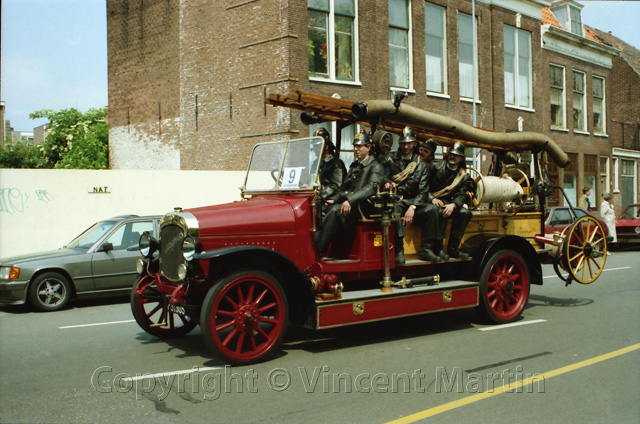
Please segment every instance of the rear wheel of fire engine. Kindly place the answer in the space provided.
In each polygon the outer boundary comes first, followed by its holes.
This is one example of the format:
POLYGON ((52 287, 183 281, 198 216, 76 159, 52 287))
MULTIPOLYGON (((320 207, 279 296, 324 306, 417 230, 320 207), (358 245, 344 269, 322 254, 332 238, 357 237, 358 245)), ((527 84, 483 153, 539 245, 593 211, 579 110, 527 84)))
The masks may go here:
POLYGON ((528 300, 530 288, 530 277, 527 265, 521 255, 512 250, 500 250, 491 256, 484 266, 481 274, 480 285, 480 300, 479 311, 487 318, 496 323, 505 323, 513 321, 521 314, 528 300))
POLYGON ((166 310, 166 304, 163 296, 156 286, 155 281, 152 276, 145 276, 134 285, 131 294, 131 306, 134 317, 139 326, 148 333, 159 338, 166 338, 179 337, 185 335, 195 328, 197 324, 194 318, 187 315, 183 316, 166 310), (137 295, 136 292, 141 292, 141 295, 137 295))
POLYGON ((228 363, 239 365, 260 361, 274 351, 280 344, 284 336, 288 321, 288 304, 282 286, 271 274, 256 270, 245 270, 225 277, 211 288, 205 298, 201 313, 201 321, 202 333, 208 348, 214 355, 228 363))

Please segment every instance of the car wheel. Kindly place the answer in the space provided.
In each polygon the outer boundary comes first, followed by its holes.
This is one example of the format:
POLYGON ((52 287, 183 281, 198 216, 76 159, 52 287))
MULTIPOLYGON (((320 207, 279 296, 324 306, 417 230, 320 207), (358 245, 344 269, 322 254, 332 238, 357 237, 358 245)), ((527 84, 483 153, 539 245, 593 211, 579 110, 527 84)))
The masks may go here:
POLYGON ((134 284, 131 294, 130 300, 132 312, 137 323, 143 330, 152 335, 161 338, 171 338, 183 336, 187 334, 196 327, 197 323, 193 316, 187 315, 181 315, 174 312, 167 311, 167 305, 163 295, 156 286, 154 279, 150 276, 145 276, 134 284))
POLYGON ((288 302, 282 286, 271 274, 256 270, 245 270, 227 276, 213 286, 208 292, 203 304, 200 322, 204 339, 207 346, 214 355, 225 362, 237 365, 258 362, 274 351, 280 344, 284 336, 288 321, 288 302))
POLYGON ((521 255, 512 250, 499 250, 485 263, 480 280, 480 299, 479 312, 492 322, 501 324, 513 321, 521 314, 528 300, 530 288, 530 279, 528 267, 521 255))
POLYGON ((36 277, 29 287, 28 297, 32 306, 38 310, 46 312, 55 311, 59 310, 65 307, 69 301, 72 294, 71 285, 66 277, 56 272, 46 272, 36 277))

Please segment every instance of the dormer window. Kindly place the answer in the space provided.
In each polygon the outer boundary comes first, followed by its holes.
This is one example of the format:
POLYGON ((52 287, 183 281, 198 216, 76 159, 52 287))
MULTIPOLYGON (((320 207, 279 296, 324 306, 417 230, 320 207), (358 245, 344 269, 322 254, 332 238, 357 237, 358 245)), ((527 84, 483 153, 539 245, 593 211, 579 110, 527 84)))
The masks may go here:
POLYGON ((562 28, 578 36, 584 36, 581 14, 582 5, 572 0, 563 0, 553 4, 551 7, 551 11, 562 26, 562 28))
POLYGON ((579 36, 583 36, 583 29, 581 19, 581 10, 576 7, 572 5, 568 5, 570 14, 570 32, 579 36))

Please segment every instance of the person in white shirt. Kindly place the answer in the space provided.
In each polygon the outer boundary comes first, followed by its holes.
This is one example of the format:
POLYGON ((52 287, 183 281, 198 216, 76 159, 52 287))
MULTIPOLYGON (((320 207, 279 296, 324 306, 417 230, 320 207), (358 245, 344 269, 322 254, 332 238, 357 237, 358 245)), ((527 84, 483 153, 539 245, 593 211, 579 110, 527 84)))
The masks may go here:
POLYGON ((612 195, 611 193, 606 193, 603 197, 604 199, 600 206, 600 214, 602 218, 607 226, 609 230, 609 236, 613 238, 612 243, 616 243, 617 241, 615 223, 616 216, 614 210, 612 195))

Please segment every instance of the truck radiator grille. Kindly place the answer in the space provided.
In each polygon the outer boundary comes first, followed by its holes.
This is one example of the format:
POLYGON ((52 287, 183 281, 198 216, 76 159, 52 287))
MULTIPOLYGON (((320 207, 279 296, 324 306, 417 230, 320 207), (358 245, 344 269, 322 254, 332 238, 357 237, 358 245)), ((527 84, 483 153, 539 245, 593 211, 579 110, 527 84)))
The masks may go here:
POLYGON ((178 266, 185 262, 182 252, 182 243, 184 236, 184 232, 183 228, 177 225, 170 224, 165 226, 161 229, 160 240, 161 238, 160 255, 160 265, 162 274, 171 281, 179 281, 178 272, 178 266))

